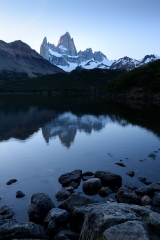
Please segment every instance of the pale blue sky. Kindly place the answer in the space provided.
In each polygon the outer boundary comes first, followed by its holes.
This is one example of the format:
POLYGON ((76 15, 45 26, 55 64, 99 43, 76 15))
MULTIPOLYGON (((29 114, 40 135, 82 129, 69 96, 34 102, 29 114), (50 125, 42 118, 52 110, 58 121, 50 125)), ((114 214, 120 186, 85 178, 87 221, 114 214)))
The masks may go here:
POLYGON ((96 51, 100 50, 107 56, 109 60, 117 59, 126 55, 133 58, 139 59, 143 57, 144 55, 153 53, 160 56, 160 0, 0 0, 0 39, 9 42, 20 39, 28 44, 39 52, 40 45, 45 35, 49 42, 57 44, 59 37, 68 31, 74 39, 77 50, 84 50, 89 47, 96 51))

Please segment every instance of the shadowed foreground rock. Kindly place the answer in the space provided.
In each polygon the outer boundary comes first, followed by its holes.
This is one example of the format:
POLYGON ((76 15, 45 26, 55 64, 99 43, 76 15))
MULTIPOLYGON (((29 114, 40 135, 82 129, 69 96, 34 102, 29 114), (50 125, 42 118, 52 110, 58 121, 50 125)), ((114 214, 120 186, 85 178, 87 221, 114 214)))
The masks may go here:
MULTIPOLYGON (((152 212, 152 211, 143 207, 135 205, 124 204, 112 203, 107 204, 103 203, 104 204, 94 204, 86 206, 85 205, 84 221, 80 235, 80 240, 95 240, 99 239, 106 240, 111 240, 115 239, 120 240, 126 240, 130 239, 135 240, 143 240, 156 239, 156 240, 160 239, 160 214, 152 212)), ((81 209, 75 208, 75 211, 79 211, 80 214, 82 214, 82 206, 81 209)))
POLYGON ((33 194, 31 198, 31 202, 29 206, 28 211, 29 220, 35 223, 42 224, 43 224, 43 222, 44 218, 51 209, 55 207, 54 203, 52 201, 48 195, 44 193, 35 193, 37 194, 33 194))
POLYGON ((18 239, 22 238, 25 239, 23 238, 43 239, 47 239, 47 236, 45 232, 43 227, 39 225, 35 224, 31 222, 25 223, 19 223, 15 220, 7 220, 9 221, 0 226, 0 240, 10 239, 14 239, 18 238, 18 239))

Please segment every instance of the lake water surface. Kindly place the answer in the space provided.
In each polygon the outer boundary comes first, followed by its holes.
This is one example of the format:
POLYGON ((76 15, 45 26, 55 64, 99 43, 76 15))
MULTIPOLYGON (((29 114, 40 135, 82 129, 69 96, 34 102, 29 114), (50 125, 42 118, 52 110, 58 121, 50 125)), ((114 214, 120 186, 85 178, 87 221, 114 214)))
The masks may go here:
MULTIPOLYGON (((0 96, 0 194, 2 198, 0 201, 0 206, 5 204, 13 208, 15 212, 15 218, 21 221, 28 221, 27 210, 32 194, 38 192, 43 192, 48 194, 54 202, 57 207, 59 203, 56 201, 55 194, 62 188, 57 179, 61 174, 72 171, 76 169, 82 169, 82 171, 91 171, 104 170, 119 174, 123 179, 123 187, 127 182, 138 186, 136 187, 145 185, 137 179, 140 177, 146 177, 148 181, 160 181, 160 106, 157 102, 156 104, 128 101, 124 102, 118 102, 108 101, 102 98, 72 97, 35 96, 31 95, 17 96, 0 96), (16 193, 20 189, 26 196, 20 199, 16 199, 16 193), (19 181, 11 185, 6 185, 7 180, 15 178, 19 181), (148 154, 158 150, 156 159, 148 157, 148 154), (133 178, 129 177, 125 172, 132 170, 136 173, 133 178), (114 163, 120 160, 122 160, 126 167, 120 167, 114 163)), ((102 198, 98 195, 92 196, 100 201, 106 202, 108 198, 102 198)), ((81 181, 80 187, 74 191, 83 193, 81 181)), ((108 197, 114 197, 113 194, 108 197)))

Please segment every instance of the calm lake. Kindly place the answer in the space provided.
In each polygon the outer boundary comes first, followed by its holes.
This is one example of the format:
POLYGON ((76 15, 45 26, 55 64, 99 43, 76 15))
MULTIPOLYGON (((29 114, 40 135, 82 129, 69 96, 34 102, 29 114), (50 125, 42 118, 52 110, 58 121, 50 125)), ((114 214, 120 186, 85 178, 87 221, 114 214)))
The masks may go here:
MULTIPOLYGON (((123 179, 123 186, 128 183, 135 184, 137 187, 145 185, 137 179, 140 177, 146 177, 148 181, 160 181, 160 104, 156 103, 154 104, 135 101, 115 102, 100 98, 74 97, 58 97, 38 95, 6 96, 0 95, 0 194, 2 198, 0 201, 0 206, 5 204, 13 208, 15 212, 15 217, 20 221, 24 221, 28 220, 27 211, 32 194, 39 192, 43 192, 48 194, 54 202, 56 206, 60 203, 56 201, 55 194, 62 188, 57 178, 63 173, 70 172, 76 169, 82 169, 82 171, 91 171, 104 170, 119 174, 123 179), (16 199, 16 193, 19 190, 25 193, 25 198, 16 199), (7 180, 15 178, 19 181, 11 185, 6 185, 7 180), (126 172, 132 169, 135 173, 133 178, 129 177, 126 172), (126 167, 121 167, 115 164, 115 162, 122 160, 126 167), (157 150, 155 160, 147 155, 157 150)), ((98 195, 92 196, 100 201, 106 202, 109 197, 102 198, 98 195)), ((83 194, 81 181, 80 187, 74 191, 83 194)), ((110 197, 114 197, 113 193, 110 197)))

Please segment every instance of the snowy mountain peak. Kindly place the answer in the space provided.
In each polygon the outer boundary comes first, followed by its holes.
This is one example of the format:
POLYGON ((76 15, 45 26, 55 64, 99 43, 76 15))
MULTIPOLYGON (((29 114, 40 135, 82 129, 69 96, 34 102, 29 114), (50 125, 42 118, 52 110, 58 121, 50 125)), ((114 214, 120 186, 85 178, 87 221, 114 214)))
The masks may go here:
POLYGON ((73 38, 72 39, 68 31, 65 34, 61 36, 58 42, 57 46, 48 42, 46 37, 44 38, 40 48, 40 52, 41 56, 49 61, 53 64, 56 65, 66 71, 69 72, 75 69, 84 69, 82 68, 89 69, 97 68, 108 69, 117 69, 126 70, 128 71, 134 69, 134 68, 142 66, 154 61, 160 59, 160 57, 156 56, 155 54, 147 55, 143 58, 140 60, 133 59, 127 56, 124 57, 117 60, 111 61, 107 59, 106 55, 105 55, 100 51, 93 52, 91 47, 86 49, 87 50, 82 51, 80 50, 77 54, 76 46, 75 46, 73 38))
POLYGON ((63 55, 64 53, 69 55, 72 56, 77 56, 77 52, 74 42, 73 37, 72 39, 70 35, 67 31, 65 34, 61 36, 58 42, 57 48, 58 46, 59 48, 59 49, 63 50, 59 52, 62 52, 63 55))

